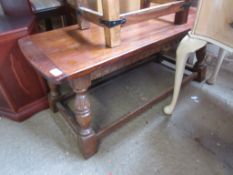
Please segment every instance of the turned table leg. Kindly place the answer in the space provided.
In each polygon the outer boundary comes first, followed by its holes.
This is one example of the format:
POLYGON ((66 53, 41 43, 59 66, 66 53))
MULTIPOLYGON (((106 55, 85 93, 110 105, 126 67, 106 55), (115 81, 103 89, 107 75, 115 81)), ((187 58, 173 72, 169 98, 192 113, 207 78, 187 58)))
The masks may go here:
POLYGON ((87 89, 90 87, 91 83, 90 77, 83 77, 85 78, 81 78, 71 81, 71 86, 76 94, 75 101, 75 118, 79 125, 79 139, 78 137, 80 150, 84 157, 84 158, 88 158, 90 157, 97 152, 97 140, 96 135, 91 125, 92 119, 90 106, 90 102, 87 95, 87 89))
POLYGON ((200 49, 196 51, 196 55, 197 61, 195 65, 194 66, 193 71, 198 73, 198 75, 196 79, 195 80, 199 82, 201 82, 205 80, 206 79, 207 67, 206 62, 205 64, 206 50, 206 46, 205 46, 200 49))
POLYGON ((59 112, 58 111, 56 104, 57 98, 58 98, 60 94, 59 90, 58 85, 56 85, 50 82, 48 82, 49 88, 50 88, 50 92, 48 96, 49 106, 52 112, 53 110, 54 114, 55 112, 59 112))
MULTIPOLYGON (((172 100, 170 104, 164 108, 164 113, 167 115, 171 115, 176 105, 179 95, 182 81, 186 63, 187 61, 188 56, 189 58, 190 53, 196 52, 198 49, 199 51, 198 54, 200 54, 199 52, 204 50, 200 50, 202 48, 208 43, 206 42, 201 40, 195 39, 187 35, 187 36, 183 38, 178 47, 176 55, 176 68, 175 77, 174 90, 172 100)), ((197 77, 201 77, 200 80, 202 77, 202 69, 199 68, 202 66, 200 66, 204 59, 203 57, 197 56, 199 60, 197 64, 196 65, 196 69, 200 69, 199 76, 197 77), (203 60, 201 59, 202 57, 203 59, 203 60)))

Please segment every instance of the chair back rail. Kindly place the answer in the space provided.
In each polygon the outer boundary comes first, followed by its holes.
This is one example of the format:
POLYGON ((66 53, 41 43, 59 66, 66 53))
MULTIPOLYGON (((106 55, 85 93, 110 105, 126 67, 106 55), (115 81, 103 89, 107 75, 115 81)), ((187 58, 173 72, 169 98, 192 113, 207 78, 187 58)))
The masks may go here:
POLYGON ((105 39, 107 47, 114 47, 120 45, 120 33, 121 25, 126 23, 127 24, 137 23, 148 19, 155 18, 173 13, 175 13, 175 19, 174 24, 182 24, 187 22, 188 11, 191 4, 190 0, 130 0, 126 1, 120 0, 76 0, 76 6, 78 17, 78 23, 81 29, 87 29, 89 25, 87 23, 89 21, 104 27, 105 31, 105 39), (121 12, 122 6, 124 7, 124 13, 121 12), (156 5, 149 6, 153 3, 156 5), (101 8, 99 7, 101 4, 101 8))

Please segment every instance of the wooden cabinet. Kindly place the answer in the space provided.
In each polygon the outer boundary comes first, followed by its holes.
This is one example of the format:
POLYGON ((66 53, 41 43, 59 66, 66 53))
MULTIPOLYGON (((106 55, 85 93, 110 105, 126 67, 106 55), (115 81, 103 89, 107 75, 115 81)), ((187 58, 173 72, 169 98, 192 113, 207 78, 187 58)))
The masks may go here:
POLYGON ((12 17, 8 17, 4 16, 0 18, 0 116, 9 118, 18 121, 22 121, 28 118, 35 113, 39 111, 48 107, 47 96, 47 89, 46 85, 44 81, 34 70, 25 59, 19 48, 18 43, 18 39, 23 37, 29 34, 33 31, 34 23, 34 17, 32 16, 18 18, 12 17))

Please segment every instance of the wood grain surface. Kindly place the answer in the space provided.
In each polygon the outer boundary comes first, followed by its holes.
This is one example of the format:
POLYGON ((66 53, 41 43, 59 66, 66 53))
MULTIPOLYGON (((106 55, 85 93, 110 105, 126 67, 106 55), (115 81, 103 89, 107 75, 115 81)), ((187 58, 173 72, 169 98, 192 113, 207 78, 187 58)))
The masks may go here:
POLYGON ((112 64, 119 61, 125 60, 135 55, 135 53, 146 53, 150 50, 156 49, 160 46, 179 36, 183 35, 192 27, 195 17, 195 10, 192 9, 189 16, 189 22, 181 25, 174 25, 174 15, 170 15, 157 19, 153 19, 127 26, 122 28, 121 35, 122 41, 120 46, 113 48, 105 48, 104 29, 93 24, 91 26, 88 30, 79 30, 77 25, 44 33, 34 35, 23 38, 19 42, 21 49, 29 62, 47 79, 60 83, 59 82, 65 79, 74 79, 88 74, 99 69, 103 66, 112 64), (50 74, 54 69, 59 74, 50 74))

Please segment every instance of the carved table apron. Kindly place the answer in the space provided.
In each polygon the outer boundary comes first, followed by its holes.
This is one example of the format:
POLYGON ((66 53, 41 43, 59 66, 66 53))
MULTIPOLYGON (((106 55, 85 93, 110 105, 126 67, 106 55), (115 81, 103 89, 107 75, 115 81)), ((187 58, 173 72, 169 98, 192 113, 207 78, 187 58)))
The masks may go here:
MULTIPOLYGON (((113 48, 106 48, 104 40, 104 32, 102 28, 93 25, 87 30, 78 30, 78 26, 73 26, 48 32, 30 36, 20 40, 19 42, 21 49, 29 62, 33 65, 35 69, 39 72, 47 79, 51 91, 49 95, 50 107, 54 112, 58 111, 65 115, 66 120, 77 135, 79 139, 79 148, 85 158, 92 156, 97 150, 98 141, 106 135, 118 128, 131 119, 140 114, 172 93, 173 87, 170 87, 159 96, 152 100, 148 103, 124 116, 122 118, 106 127, 94 132, 91 126, 92 118, 90 104, 87 95, 87 91, 90 86, 92 81, 103 76, 144 59, 156 53, 160 52, 163 47, 173 41, 181 38, 191 29, 195 15, 195 11, 191 10, 189 17, 189 22, 181 25, 173 25, 174 15, 169 15, 159 19, 155 19, 146 21, 126 27, 122 29, 122 42, 120 46, 113 48), (76 96, 75 99, 75 112, 71 111, 63 101, 72 95, 61 95, 56 86, 64 82, 68 82, 76 96)), ((198 65, 194 68, 193 73, 184 80, 184 84, 198 77, 198 65)), ((201 63, 202 55, 199 59, 199 63, 201 63)))

